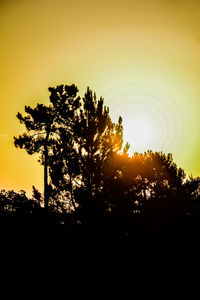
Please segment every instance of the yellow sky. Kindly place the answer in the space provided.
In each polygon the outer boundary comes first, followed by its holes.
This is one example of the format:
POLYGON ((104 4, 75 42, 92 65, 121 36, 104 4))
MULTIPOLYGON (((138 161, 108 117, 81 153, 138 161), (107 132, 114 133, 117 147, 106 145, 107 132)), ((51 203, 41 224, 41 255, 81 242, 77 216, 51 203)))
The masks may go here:
POLYGON ((32 184, 42 189, 43 171, 37 162, 37 156, 30 157, 24 151, 15 149, 13 145, 13 136, 23 132, 23 128, 15 117, 18 111, 23 112, 25 104, 33 106, 38 102, 47 102, 49 94, 47 90, 49 86, 54 86, 61 83, 75 83, 78 87, 82 96, 88 86, 105 99, 105 104, 109 106, 112 119, 116 121, 120 114, 123 119, 125 139, 131 143, 131 151, 143 151, 149 149, 156 151, 172 152, 175 160, 179 167, 183 167, 188 175, 200 176, 200 123, 199 119, 200 103, 200 0, 146 0, 102 1, 88 0, 84 1, 44 0, 0 0, 0 34, 1 38, 0 57, 0 188, 24 189, 30 192, 32 184))

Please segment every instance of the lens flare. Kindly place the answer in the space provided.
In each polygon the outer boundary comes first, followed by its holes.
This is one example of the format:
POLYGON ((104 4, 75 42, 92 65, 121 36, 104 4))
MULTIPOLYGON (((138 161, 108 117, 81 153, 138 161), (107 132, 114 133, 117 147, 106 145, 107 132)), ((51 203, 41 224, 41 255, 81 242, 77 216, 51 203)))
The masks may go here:
POLYGON ((115 118, 119 115, 121 115, 123 120, 124 134, 124 142, 128 141, 131 145, 130 152, 143 152, 148 150, 170 152, 181 151, 186 143, 190 135, 189 127, 185 126, 191 119, 190 109, 186 102, 185 96, 182 94, 181 89, 169 88, 166 82, 164 87, 162 82, 157 81, 157 84, 148 83, 140 81, 135 84, 119 85, 114 91, 107 94, 107 98, 111 104, 114 103, 111 107, 111 113, 115 118))

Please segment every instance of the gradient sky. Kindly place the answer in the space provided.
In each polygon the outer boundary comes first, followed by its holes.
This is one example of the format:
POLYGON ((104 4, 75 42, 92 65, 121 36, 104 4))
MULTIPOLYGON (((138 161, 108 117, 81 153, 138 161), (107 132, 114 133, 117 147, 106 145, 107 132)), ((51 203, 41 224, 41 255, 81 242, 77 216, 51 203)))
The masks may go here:
POLYGON ((13 137, 23 132, 24 128, 19 123, 16 117, 18 111, 23 112, 25 105, 35 106, 37 102, 48 103, 48 87, 63 83, 68 84, 75 83, 78 87, 82 96, 88 86, 100 96, 104 97, 106 105, 110 107, 110 114, 113 121, 117 121, 119 115, 123 117, 124 133, 124 140, 131 142, 131 151, 144 151, 148 149, 172 153, 175 161, 179 167, 185 168, 186 174, 196 176, 200 175, 200 122, 199 118, 200 110, 200 0, 146 0, 102 1, 88 0, 83 1, 45 0, 0 0, 0 34, 1 38, 0 57, 0 188, 31 191, 32 184, 42 190, 43 182, 43 169, 37 162, 37 156, 30 157, 25 151, 13 148, 13 137))

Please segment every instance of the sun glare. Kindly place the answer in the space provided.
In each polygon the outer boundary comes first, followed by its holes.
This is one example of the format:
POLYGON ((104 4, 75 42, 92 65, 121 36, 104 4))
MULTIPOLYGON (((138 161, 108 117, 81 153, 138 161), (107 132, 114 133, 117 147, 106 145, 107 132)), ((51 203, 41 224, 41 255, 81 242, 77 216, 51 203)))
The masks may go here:
POLYGON ((142 152, 145 150, 144 149, 148 148, 150 144, 151 144, 154 137, 154 130, 152 125, 151 124, 150 120, 149 120, 142 117, 140 118, 136 118, 132 120, 128 120, 128 125, 127 123, 128 131, 126 134, 126 138, 130 141, 131 140, 134 146, 132 147, 138 152, 142 152))
POLYGON ((145 152, 146 150, 182 153, 182 150, 185 146, 190 135, 189 128, 185 124, 193 121, 190 112, 190 108, 186 101, 187 96, 187 91, 182 84, 174 84, 173 80, 169 80, 169 77, 162 80, 157 76, 150 76, 148 82, 141 79, 136 81, 113 88, 114 92, 106 93, 107 98, 109 99, 110 103, 114 103, 111 108, 115 121, 120 114, 123 120, 124 136, 124 143, 129 142, 131 146, 129 151, 130 155, 134 152, 145 152))

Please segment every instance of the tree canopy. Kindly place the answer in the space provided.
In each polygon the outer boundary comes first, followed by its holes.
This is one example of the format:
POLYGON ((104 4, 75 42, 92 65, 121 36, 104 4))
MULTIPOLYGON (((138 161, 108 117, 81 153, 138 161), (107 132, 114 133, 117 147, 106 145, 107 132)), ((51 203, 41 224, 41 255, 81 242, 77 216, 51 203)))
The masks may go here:
POLYGON ((35 108, 25 106, 25 116, 18 112, 17 117, 21 123, 25 125, 26 132, 14 138, 15 146, 26 150, 28 154, 38 153, 40 157, 40 162, 44 167, 44 198, 34 187, 32 200, 28 200, 25 193, 15 194, 11 192, 1 192, 1 211, 19 211, 18 207, 19 199, 23 205, 32 203, 30 207, 26 206, 29 213, 43 207, 51 213, 56 212, 58 216, 68 216, 61 222, 76 231, 79 227, 94 233, 103 231, 103 235, 112 235, 120 237, 135 237, 146 233, 149 237, 156 236, 162 236, 168 227, 171 236, 183 225, 200 214, 200 178, 187 178, 183 169, 178 167, 173 160, 172 154, 166 154, 162 152, 129 153, 130 144, 123 141, 123 128, 121 115, 116 124, 110 119, 109 108, 104 105, 104 100, 101 96, 98 100, 95 93, 88 87, 82 99, 78 94, 78 88, 73 84, 71 85, 60 85, 50 88, 49 105, 37 104, 35 108), (9 204, 14 202, 15 210, 9 204))

